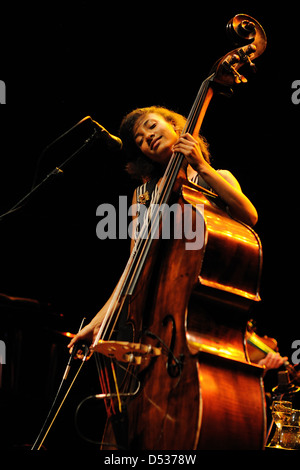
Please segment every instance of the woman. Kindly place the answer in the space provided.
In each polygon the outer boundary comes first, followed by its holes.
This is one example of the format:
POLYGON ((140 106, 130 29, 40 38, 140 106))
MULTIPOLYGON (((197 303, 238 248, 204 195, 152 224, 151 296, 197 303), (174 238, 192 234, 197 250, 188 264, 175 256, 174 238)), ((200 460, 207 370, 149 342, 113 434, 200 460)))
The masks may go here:
MULTIPOLYGON (((183 154, 188 162, 187 171, 188 178, 200 185, 213 190, 225 203, 228 213, 233 217, 253 227, 257 221, 257 213, 255 208, 248 198, 242 193, 239 183, 228 170, 215 170, 210 164, 210 158, 207 144, 202 137, 196 138, 187 133, 181 134, 186 120, 183 116, 162 107, 150 107, 135 110, 128 114, 121 123, 120 132, 125 151, 136 159, 127 165, 127 170, 133 177, 141 179, 144 184, 151 180, 158 181, 163 174, 173 152, 178 152, 183 154)), ((92 343, 95 339, 110 302, 111 297, 86 327, 81 330, 72 340, 68 346, 70 348, 79 340, 86 340, 92 343)), ((133 203, 139 202, 137 196, 141 187, 134 192, 133 203)))

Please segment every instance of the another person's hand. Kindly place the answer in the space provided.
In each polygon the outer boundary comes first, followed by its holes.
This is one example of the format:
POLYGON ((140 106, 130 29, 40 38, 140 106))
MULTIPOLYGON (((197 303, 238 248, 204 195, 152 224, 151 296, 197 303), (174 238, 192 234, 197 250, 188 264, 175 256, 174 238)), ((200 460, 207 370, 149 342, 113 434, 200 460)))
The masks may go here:
POLYGON ((273 353, 268 353, 266 357, 262 359, 258 362, 258 365, 265 366, 266 370, 275 369, 276 369, 282 366, 288 359, 288 357, 281 357, 279 353, 275 352, 273 353))

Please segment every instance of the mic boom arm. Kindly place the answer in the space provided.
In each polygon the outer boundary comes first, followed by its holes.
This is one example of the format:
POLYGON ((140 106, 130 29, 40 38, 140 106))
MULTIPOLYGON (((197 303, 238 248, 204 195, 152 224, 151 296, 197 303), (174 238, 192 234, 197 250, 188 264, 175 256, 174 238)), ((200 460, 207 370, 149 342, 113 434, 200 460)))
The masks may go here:
POLYGON ((8 215, 13 213, 18 210, 22 208, 32 195, 34 193, 49 180, 50 177, 63 173, 62 168, 78 154, 89 145, 93 143, 94 139, 103 139, 111 150, 121 150, 122 146, 122 142, 121 139, 111 134, 101 125, 95 121, 89 116, 87 116, 80 121, 75 125, 67 131, 57 138, 45 148, 41 155, 44 155, 47 150, 64 137, 70 133, 74 129, 79 125, 85 121, 88 121, 92 123, 94 132, 84 141, 83 145, 79 148, 63 162, 49 173, 46 176, 41 182, 37 184, 33 183, 31 190, 15 204, 6 212, 0 215, 0 221, 8 215))

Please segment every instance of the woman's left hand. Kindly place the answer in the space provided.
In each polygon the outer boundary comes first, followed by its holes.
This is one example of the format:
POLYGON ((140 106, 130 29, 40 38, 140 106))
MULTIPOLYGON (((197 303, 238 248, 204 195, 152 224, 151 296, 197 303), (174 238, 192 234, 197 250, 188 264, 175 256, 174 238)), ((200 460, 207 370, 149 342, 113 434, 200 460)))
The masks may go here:
POLYGON ((191 134, 187 133, 182 135, 181 135, 177 142, 173 145, 173 151, 181 153, 185 156, 189 164, 198 172, 201 165, 208 165, 204 158, 199 143, 191 134))
POLYGON ((257 221, 257 212, 255 208, 248 198, 243 194, 238 183, 232 175, 230 175, 230 182, 227 173, 227 178, 212 168, 208 162, 206 162, 202 153, 199 142, 189 133, 182 134, 173 146, 172 151, 182 153, 190 165, 204 180, 207 184, 223 201, 228 208, 228 210, 232 217, 237 219, 251 226, 255 225, 257 221))

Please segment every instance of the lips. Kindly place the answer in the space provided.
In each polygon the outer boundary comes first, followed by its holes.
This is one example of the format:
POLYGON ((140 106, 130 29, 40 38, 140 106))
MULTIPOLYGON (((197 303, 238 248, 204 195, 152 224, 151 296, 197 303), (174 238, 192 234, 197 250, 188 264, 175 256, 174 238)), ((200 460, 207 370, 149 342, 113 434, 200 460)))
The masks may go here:
POLYGON ((160 136, 154 139, 153 140, 151 143, 150 148, 151 150, 155 150, 157 146, 158 144, 159 146, 159 142, 162 137, 163 136, 160 136))

